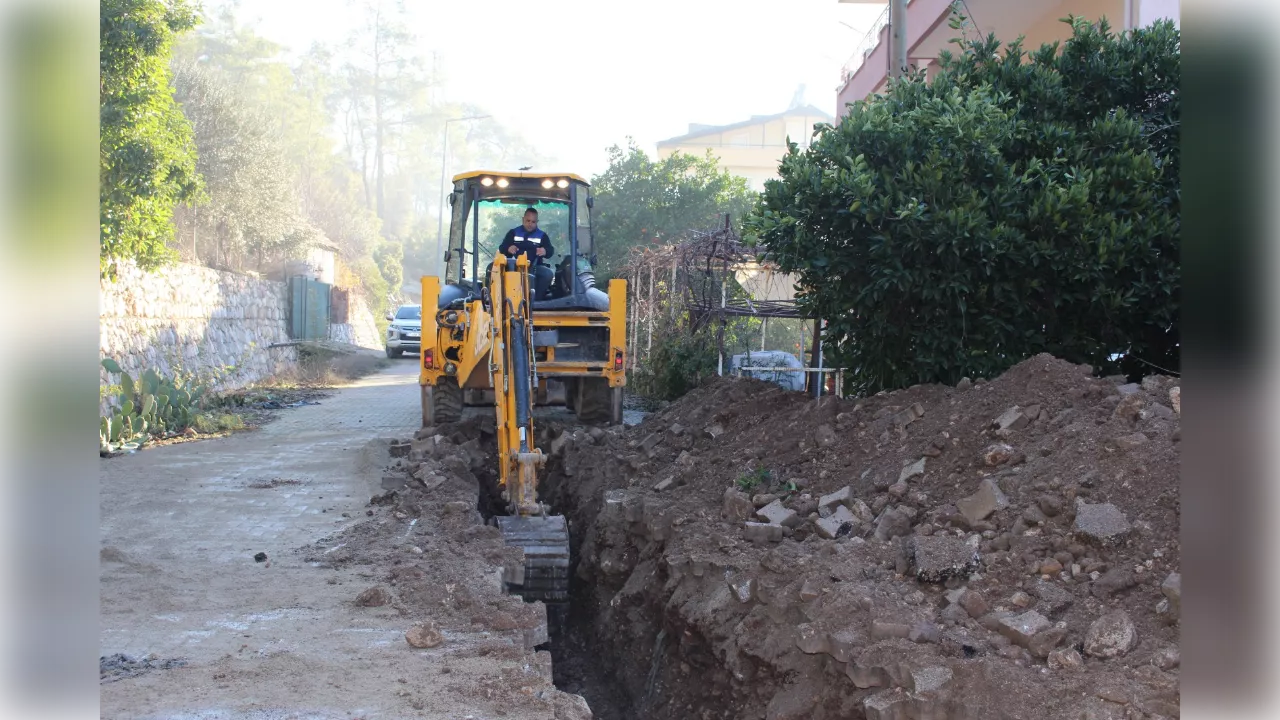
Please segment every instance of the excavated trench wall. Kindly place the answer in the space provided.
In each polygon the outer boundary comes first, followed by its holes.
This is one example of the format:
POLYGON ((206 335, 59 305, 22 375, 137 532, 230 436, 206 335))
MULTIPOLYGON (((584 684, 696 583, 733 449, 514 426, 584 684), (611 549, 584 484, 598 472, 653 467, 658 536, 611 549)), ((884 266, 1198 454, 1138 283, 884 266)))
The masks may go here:
POLYGON ((625 431, 548 426, 540 445, 551 452, 543 496, 570 520, 575 582, 569 624, 553 651, 557 687, 585 696, 598 718, 932 719, 1176 717, 1178 700, 1178 390, 1175 379, 1151 378, 1140 386, 1089 376, 1088 370, 1041 355, 990 382, 956 388, 922 387, 862 400, 813 400, 752 381, 724 381, 625 431), (773 472, 752 497, 735 486, 761 468, 773 472), (1091 525, 1101 510, 1123 528, 1115 534, 1091 525), (755 524, 769 506, 782 513, 778 522, 755 524))

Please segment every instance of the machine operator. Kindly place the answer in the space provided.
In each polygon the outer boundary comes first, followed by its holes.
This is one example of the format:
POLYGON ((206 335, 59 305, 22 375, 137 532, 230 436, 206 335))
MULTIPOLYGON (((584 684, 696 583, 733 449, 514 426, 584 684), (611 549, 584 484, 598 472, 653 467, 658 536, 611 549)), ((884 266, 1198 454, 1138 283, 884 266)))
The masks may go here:
POLYGON ((535 208, 529 208, 525 211, 521 226, 511 229, 504 238, 501 246, 505 256, 514 258, 523 252, 529 260, 534 276, 535 300, 547 299, 554 276, 554 270, 543 262, 555 254, 548 234, 537 227, 538 213, 535 208))

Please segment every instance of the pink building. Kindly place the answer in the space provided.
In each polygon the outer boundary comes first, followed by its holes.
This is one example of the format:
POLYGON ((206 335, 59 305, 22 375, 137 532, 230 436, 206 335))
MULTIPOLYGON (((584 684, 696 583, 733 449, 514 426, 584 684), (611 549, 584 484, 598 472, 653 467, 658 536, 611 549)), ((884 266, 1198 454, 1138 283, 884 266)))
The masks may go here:
MULTIPOLYGON (((959 8, 980 35, 994 34, 1005 44, 1023 35, 1023 48, 1032 50, 1047 42, 1067 40, 1071 34, 1070 28, 1058 20, 1073 15, 1096 21, 1104 16, 1116 31, 1149 25, 1164 17, 1179 23, 1180 0, 966 0, 959 8)), ((841 3, 884 5, 884 11, 844 66, 838 91, 837 114, 842 118, 846 113, 846 105, 884 90, 889 70, 889 5, 873 0, 837 0, 841 3)), ((956 50, 949 42, 958 33, 949 26, 953 0, 909 0, 907 8, 908 63, 926 70, 926 76, 938 67, 936 59, 943 49, 956 50)))

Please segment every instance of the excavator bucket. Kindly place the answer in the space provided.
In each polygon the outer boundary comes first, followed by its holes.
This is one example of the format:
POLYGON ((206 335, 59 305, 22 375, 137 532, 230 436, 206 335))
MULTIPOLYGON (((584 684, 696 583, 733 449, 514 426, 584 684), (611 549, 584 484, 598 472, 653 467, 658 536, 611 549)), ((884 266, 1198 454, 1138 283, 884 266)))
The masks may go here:
POLYGON ((522 548, 525 556, 523 572, 510 573, 504 578, 508 592, 522 596, 525 601, 541 601, 548 604, 567 603, 569 598, 569 579, 570 553, 567 523, 564 516, 500 516, 495 519, 506 544, 522 548))

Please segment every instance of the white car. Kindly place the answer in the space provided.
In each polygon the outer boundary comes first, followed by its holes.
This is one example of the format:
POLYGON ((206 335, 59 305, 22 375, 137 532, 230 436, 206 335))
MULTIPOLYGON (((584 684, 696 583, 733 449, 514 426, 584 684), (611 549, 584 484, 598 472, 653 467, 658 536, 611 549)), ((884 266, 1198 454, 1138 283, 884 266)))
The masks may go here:
POLYGON ((421 305, 401 305, 394 315, 387 315, 390 324, 387 330, 386 345, 386 354, 388 358, 399 358, 405 351, 417 353, 421 351, 421 305))

